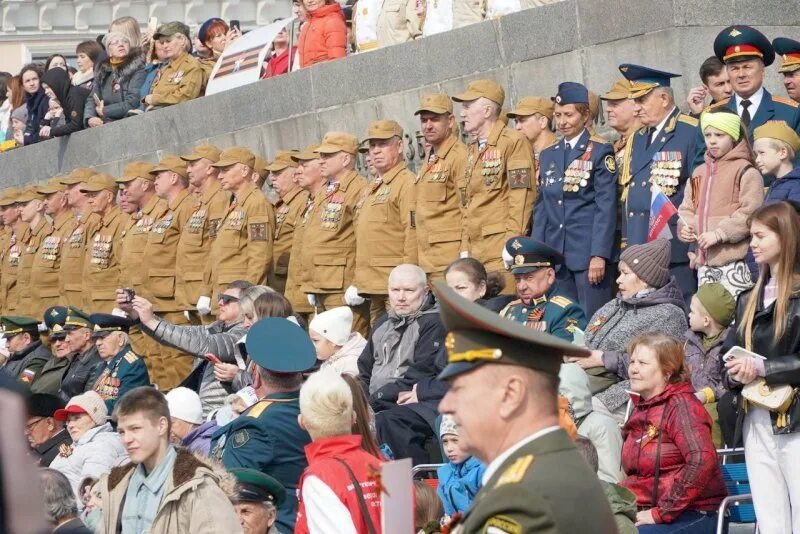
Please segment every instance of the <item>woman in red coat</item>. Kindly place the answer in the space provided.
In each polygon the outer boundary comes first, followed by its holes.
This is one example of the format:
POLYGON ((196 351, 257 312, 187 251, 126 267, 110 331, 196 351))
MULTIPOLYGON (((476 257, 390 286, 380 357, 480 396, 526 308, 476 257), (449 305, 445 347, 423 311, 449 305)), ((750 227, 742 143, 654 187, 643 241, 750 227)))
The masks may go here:
POLYGON ((327 2, 323 0, 304 0, 304 4, 307 10, 307 19, 300 32, 298 43, 301 68, 322 62, 345 57, 346 51, 347 31, 343 12, 339 4, 334 0, 327 2))
POLYGON ((640 533, 666 533, 671 532, 714 533, 716 525, 716 510, 727 493, 719 467, 711 434, 711 420, 703 405, 695 396, 689 378, 689 369, 685 366, 682 342, 662 333, 649 333, 636 338, 629 347, 630 361, 629 375, 632 389, 641 396, 623 430, 622 466, 627 476, 620 484, 636 494, 639 510, 636 523, 640 533))

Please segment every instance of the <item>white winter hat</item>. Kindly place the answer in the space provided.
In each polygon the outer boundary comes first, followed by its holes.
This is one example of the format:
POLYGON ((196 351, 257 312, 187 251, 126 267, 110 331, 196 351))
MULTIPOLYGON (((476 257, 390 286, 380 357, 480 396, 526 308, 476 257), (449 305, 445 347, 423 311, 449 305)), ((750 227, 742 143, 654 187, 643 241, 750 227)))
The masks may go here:
POLYGON ((166 395, 167 400, 171 417, 185 421, 189 423, 199 425, 204 422, 202 405, 198 394, 189 388, 183 387, 180 387, 170 390, 166 395))
POLYGON ((346 306, 342 306, 317 314, 310 323, 309 328, 328 340, 335 345, 342 346, 346 343, 352 331, 353 315, 352 310, 346 306))

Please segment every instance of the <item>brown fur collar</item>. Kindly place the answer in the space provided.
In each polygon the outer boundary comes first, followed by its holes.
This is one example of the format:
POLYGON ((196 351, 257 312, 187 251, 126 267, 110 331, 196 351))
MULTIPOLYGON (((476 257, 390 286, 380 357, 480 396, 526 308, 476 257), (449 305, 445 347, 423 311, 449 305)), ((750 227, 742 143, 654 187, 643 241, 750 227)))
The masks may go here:
MULTIPOLYGON (((214 471, 213 467, 202 461, 185 449, 181 448, 177 448, 177 456, 172 471, 173 487, 177 487, 187 482, 192 479, 199 468, 205 468, 214 471)), ((134 464, 130 463, 123 466, 113 468, 109 474, 108 479, 108 485, 109 491, 113 491, 120 482, 135 468, 134 464)))

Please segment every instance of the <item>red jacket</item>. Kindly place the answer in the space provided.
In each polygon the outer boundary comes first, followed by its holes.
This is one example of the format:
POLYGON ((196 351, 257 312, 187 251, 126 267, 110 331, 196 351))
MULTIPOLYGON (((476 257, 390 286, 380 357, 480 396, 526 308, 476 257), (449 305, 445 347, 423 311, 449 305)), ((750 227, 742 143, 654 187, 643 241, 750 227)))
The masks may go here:
POLYGON ((623 429, 622 465, 627 477, 620 483, 637 495, 637 503, 640 507, 651 508, 656 523, 671 523, 685 510, 716 511, 722 499, 727 495, 711 436, 711 420, 703 405, 696 398, 691 384, 685 383, 669 384, 664 392, 648 400, 640 400, 623 429), (658 441, 661 437, 660 470, 658 484, 657 504, 652 502, 658 441))
POLYGON ((303 68, 317 63, 345 57, 346 51, 347 32, 344 15, 338 1, 327 5, 307 14, 307 21, 302 27, 298 41, 300 64, 303 68))
POLYGON ((360 503, 349 473, 339 460, 343 460, 349 467, 355 477, 359 481, 365 502, 377 534, 381 533, 381 497, 378 491, 373 473, 379 472, 382 461, 361 449, 361 435, 348 435, 315 440, 304 447, 309 464, 300 479, 298 492, 299 502, 295 534, 308 534, 310 523, 322 526, 322 531, 330 532, 351 530, 343 527, 345 523, 351 522, 357 533, 368 533, 360 503))
MULTIPOLYGON (((289 71, 289 60, 290 56, 289 52, 289 48, 277 55, 272 56, 266 63, 266 67, 263 74, 262 79, 266 79, 272 77, 285 74, 289 71)), ((298 47, 292 47, 291 52, 291 56, 293 60, 298 47)))

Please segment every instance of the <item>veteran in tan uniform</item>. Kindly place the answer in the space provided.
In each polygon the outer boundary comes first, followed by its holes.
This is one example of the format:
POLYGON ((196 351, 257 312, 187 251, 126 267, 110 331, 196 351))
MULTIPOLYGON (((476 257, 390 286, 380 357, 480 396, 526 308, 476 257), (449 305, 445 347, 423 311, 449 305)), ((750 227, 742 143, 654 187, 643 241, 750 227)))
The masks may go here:
POLYGON ((67 240, 62 251, 62 256, 59 277, 59 292, 64 306, 83 307, 83 282, 84 262, 88 253, 87 243, 100 223, 100 216, 92 211, 87 194, 81 191, 81 187, 95 172, 87 167, 78 167, 59 181, 66 186, 66 194, 72 217, 67 223, 67 240))
POLYGON ((309 193, 297 185, 294 178, 298 163, 292 159, 293 151, 282 150, 277 153, 272 163, 265 168, 270 172, 269 179, 272 187, 280 197, 276 208, 276 215, 273 248, 273 265, 268 278, 268 285, 279 292, 286 293, 286 285, 291 252, 296 229, 299 225, 309 200, 309 193))
POLYGON ((148 109, 168 106, 194 99, 200 96, 204 83, 204 75, 202 67, 197 59, 189 53, 191 46, 189 27, 180 22, 171 22, 161 25, 153 35, 154 40, 163 42, 170 55, 167 59, 168 63, 159 68, 153 83, 150 94, 144 98, 144 102, 148 109))
POLYGON ((179 309, 190 311, 193 323, 198 321, 195 312, 198 299, 204 295, 204 272, 209 260, 209 256, 214 238, 230 204, 231 194, 223 189, 219 180, 219 170, 211 165, 219 161, 221 152, 216 146, 207 144, 196 146, 191 154, 181 157, 186 163, 190 187, 194 188, 198 202, 196 202, 188 224, 184 226, 178 244, 176 260, 176 297, 179 309))
POLYGON ((87 249, 83 272, 83 309, 99 313, 110 313, 115 306, 117 288, 121 287, 122 276, 121 269, 121 238, 127 219, 115 202, 118 187, 113 177, 106 174, 96 174, 81 185, 81 191, 88 195, 91 211, 100 217, 100 221, 87 240, 87 249))
POLYGON ((365 179, 358 174, 355 168, 358 145, 357 137, 341 132, 327 132, 317 150, 321 161, 320 170, 325 181, 324 186, 316 196, 304 239, 301 258, 307 274, 302 290, 313 296, 312 300, 319 312, 349 304, 353 313, 353 328, 365 335, 369 326, 369 309, 365 302, 346 302, 345 290, 354 283, 356 256, 355 222, 357 215, 357 206, 368 185, 365 179))
POLYGON ((29 297, 31 284, 37 282, 30 277, 34 260, 45 237, 52 231, 52 227, 44 216, 44 208, 43 195, 39 194, 36 186, 29 186, 17 199, 22 203, 20 214, 22 221, 28 225, 29 229, 21 243, 21 252, 17 276, 17 296, 18 300, 15 310, 16 314, 37 317, 42 314, 34 314, 29 297))
MULTIPOLYGON (((320 168, 320 160, 316 159, 303 161, 297 159, 303 153, 294 151, 291 155, 293 161, 297 166, 294 170, 294 181, 307 195, 307 199, 294 230, 288 265, 285 295, 291 304, 295 312, 306 316, 315 311, 309 302, 309 298, 302 290, 302 286, 307 275, 306 270, 307 266, 302 262, 302 252, 306 229, 313 210, 313 200, 324 184, 320 168)), ((310 147, 303 151, 307 157, 312 158, 317 154, 310 147)), ((315 150, 318 145, 312 146, 315 150)))
POLYGON ((4 225, 11 229, 2 253, 2 264, 0 268, 0 307, 3 315, 12 315, 16 308, 18 300, 17 295, 17 277, 20 260, 22 243, 28 231, 28 225, 20 218, 21 205, 16 198, 21 194, 23 190, 17 189, 6 193, 2 203, 5 207, 3 214, 4 225))
POLYGON ((415 114, 420 118, 421 131, 426 142, 432 146, 427 156, 427 161, 416 178, 416 222, 419 265, 426 273, 429 280, 441 279, 447 266, 458 258, 461 245, 461 233, 462 209, 466 202, 466 191, 465 168, 467 157, 467 147, 458 137, 452 102, 448 95, 439 93, 424 95, 415 114))
POLYGON ((206 297, 211 296, 212 304, 216 303, 220 294, 230 282, 237 280, 246 280, 254 284, 265 284, 272 262, 272 216, 274 212, 262 192, 256 188, 251 179, 256 157, 249 149, 242 147, 234 147, 223 151, 218 162, 212 165, 219 169, 222 188, 234 195, 212 245, 206 277, 206 297))
POLYGON ((72 218, 72 214, 69 209, 66 196, 66 187, 60 181, 60 177, 52 178, 46 185, 37 187, 37 192, 44 196, 44 211, 52 220, 49 233, 44 238, 34 259, 31 268, 31 283, 29 287, 28 294, 32 316, 37 317, 42 316, 47 308, 57 305, 62 301, 59 291, 59 276, 62 254, 70 228, 69 223, 72 218))
POLYGON ((464 122, 465 129, 474 139, 469 148, 465 174, 467 182, 467 194, 468 200, 464 214, 463 230, 461 251, 483 263, 487 271, 501 271, 506 278, 506 287, 513 287, 513 278, 504 268, 501 257, 503 246, 510 237, 529 234, 536 185, 532 178, 533 160, 529 143, 521 133, 507 127, 499 119, 502 106, 505 100, 505 92, 496 82, 488 80, 478 80, 471 83, 464 93, 451 97, 454 101, 462 103, 460 115, 464 122))
POLYGON ((528 96, 521 99, 515 108, 506 115, 515 121, 515 129, 523 134, 530 144, 533 155, 534 167, 532 177, 536 182, 539 172, 539 155, 546 148, 556 143, 558 139, 551 128, 554 111, 554 105, 552 99, 533 96, 528 96))
POLYGON ((370 297, 370 320, 372 324, 386 311, 389 273, 395 266, 406 263, 417 264, 417 243, 415 223, 415 206, 414 175, 407 169, 403 155, 403 131, 399 124, 391 120, 381 120, 370 123, 368 137, 370 159, 379 176, 364 191, 361 198, 356 229, 356 268, 354 282, 346 291, 345 300, 351 306, 359 304, 357 298, 370 297))

